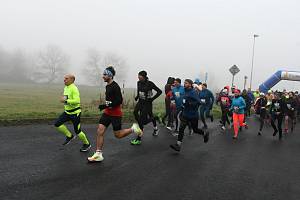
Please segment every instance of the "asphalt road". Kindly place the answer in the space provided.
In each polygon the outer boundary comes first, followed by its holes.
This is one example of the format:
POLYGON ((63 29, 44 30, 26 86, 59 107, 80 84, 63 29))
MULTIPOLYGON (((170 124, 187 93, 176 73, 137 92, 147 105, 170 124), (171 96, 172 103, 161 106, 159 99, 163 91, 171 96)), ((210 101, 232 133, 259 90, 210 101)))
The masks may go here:
MULTIPOLYGON (((272 137, 272 127, 266 127, 262 136, 257 136, 258 124, 253 118, 250 122, 250 129, 243 131, 235 143, 232 139, 232 131, 220 132, 216 124, 210 124, 212 134, 208 143, 204 144, 201 135, 185 136, 181 153, 175 152, 169 148, 170 144, 175 143, 176 139, 162 126, 158 137, 152 137, 152 127, 147 125, 144 139, 141 146, 133 146, 129 144, 134 135, 121 139, 114 138, 111 129, 106 133, 104 151, 105 160, 101 163, 87 164, 87 157, 93 152, 85 153, 79 152, 80 142, 76 140, 64 148, 61 144, 65 138, 49 125, 39 125, 8 127, 0 127, 0 134, 1 148, 0 155, 0 200, 23 199, 52 199, 70 199, 74 200, 95 199, 126 199, 130 200, 187 199, 226 199, 230 200, 241 199, 265 200, 272 199, 300 199, 300 136, 299 127, 292 133, 285 136, 282 141, 272 137)), ((94 146, 96 125, 83 125, 82 126, 94 146)))

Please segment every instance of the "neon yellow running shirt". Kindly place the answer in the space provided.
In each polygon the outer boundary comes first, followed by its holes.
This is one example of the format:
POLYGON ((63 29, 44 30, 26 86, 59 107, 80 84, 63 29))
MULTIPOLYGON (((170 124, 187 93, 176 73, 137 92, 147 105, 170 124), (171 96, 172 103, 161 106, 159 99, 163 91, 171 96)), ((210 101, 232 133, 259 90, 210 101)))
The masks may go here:
POLYGON ((64 89, 65 104, 64 107, 66 113, 69 114, 77 114, 81 112, 81 109, 77 109, 77 110, 74 109, 79 108, 80 108, 80 94, 78 89, 74 83, 73 83, 68 86, 65 86, 64 89), (73 111, 71 110, 76 110, 74 111, 73 111))

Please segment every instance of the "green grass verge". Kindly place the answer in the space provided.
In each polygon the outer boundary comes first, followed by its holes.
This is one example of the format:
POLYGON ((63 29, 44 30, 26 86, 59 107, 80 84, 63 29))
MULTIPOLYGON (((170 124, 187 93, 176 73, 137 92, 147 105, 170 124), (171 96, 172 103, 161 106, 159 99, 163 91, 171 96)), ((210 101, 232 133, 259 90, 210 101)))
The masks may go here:
MULTIPOLYGON (((0 121, 18 121, 36 119, 38 120, 53 119, 57 118, 63 111, 63 105, 59 102, 59 98, 62 94, 64 85, 26 84, 10 84, 0 83, 0 121)), ((100 113, 96 106, 99 104, 99 98, 103 100, 104 94, 104 88, 88 86, 78 86, 81 94, 82 118, 99 118, 100 113)), ((133 121, 133 109, 135 104, 134 97, 135 89, 125 89, 123 96, 124 96, 124 105, 123 112, 124 114, 123 119, 128 122, 133 121)), ((164 98, 162 94, 154 103, 154 114, 159 115, 164 115, 164 98)), ((220 111, 219 107, 213 107, 213 113, 215 117, 220 117, 220 111)))

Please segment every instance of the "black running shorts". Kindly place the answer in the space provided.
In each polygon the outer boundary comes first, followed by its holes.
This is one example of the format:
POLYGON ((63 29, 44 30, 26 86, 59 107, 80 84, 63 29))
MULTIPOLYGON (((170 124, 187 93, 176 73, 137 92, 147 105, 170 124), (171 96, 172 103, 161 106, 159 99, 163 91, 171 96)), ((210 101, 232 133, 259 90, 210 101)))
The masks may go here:
POLYGON ((122 117, 114 116, 110 116, 104 113, 103 113, 99 121, 99 124, 101 124, 105 126, 106 127, 108 127, 111 123, 113 127, 114 132, 115 131, 118 131, 122 129, 122 117))

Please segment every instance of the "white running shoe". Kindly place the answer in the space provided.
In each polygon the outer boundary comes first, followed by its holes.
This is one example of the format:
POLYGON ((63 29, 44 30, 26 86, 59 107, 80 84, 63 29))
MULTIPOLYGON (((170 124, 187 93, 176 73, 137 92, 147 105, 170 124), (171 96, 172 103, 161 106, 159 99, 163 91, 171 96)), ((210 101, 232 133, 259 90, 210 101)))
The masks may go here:
POLYGON ((102 154, 102 152, 95 152, 93 155, 93 156, 87 158, 89 162, 100 162, 104 160, 104 158, 102 154))
POLYGON ((224 132, 226 130, 225 126, 222 126, 221 128, 224 132))
POLYGON ((143 135, 143 131, 142 131, 137 123, 133 123, 132 127, 131 128, 135 134, 136 133, 138 136, 142 136, 143 135))
POLYGON ((172 128, 169 126, 166 127, 166 128, 171 131, 172 131, 172 128))

